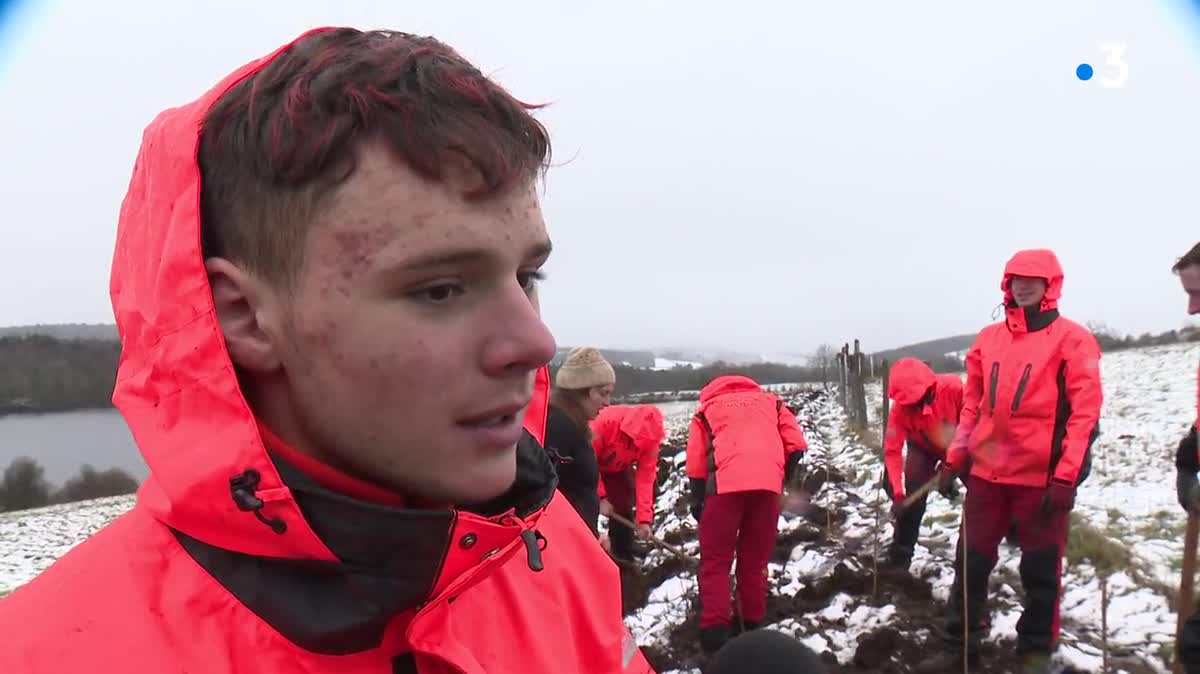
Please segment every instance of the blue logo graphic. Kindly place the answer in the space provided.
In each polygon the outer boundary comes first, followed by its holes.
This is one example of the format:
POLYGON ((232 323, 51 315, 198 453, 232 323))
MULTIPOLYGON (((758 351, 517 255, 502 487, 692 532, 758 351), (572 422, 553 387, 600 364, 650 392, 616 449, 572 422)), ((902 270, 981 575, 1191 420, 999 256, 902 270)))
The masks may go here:
POLYGON ((1076 69, 1076 75, 1080 80, 1087 81, 1094 75, 1093 67, 1086 63, 1081 63, 1076 69))

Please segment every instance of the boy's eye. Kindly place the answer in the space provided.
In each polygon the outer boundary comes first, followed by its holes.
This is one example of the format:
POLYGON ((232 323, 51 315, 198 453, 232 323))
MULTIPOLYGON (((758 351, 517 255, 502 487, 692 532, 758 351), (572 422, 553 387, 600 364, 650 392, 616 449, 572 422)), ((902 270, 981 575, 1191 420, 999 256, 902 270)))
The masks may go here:
POLYGON ((440 285, 427 287, 414 292, 413 295, 416 299, 432 303, 443 303, 463 293, 461 287, 451 284, 444 284, 440 285))

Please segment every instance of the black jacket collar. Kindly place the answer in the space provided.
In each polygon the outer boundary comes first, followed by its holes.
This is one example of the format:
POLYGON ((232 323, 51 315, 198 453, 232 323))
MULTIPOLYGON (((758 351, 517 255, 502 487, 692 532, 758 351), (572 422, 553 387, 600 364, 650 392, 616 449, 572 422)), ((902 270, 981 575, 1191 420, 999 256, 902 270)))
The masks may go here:
MULTIPOLYGON (((175 535, 191 557, 250 610, 299 647, 322 654, 347 654, 378 647, 387 624, 397 615, 417 608, 429 598, 451 545, 457 510, 416 510, 392 508, 364 502, 325 489, 297 469, 273 456, 281 476, 292 492, 310 527, 340 562, 255 557, 218 548, 176 531, 175 535)), ((517 476, 508 493, 489 502, 460 509, 489 517, 513 511, 523 519, 548 505, 558 480, 547 454, 527 432, 517 447, 517 476)), ((276 535, 265 526, 262 536, 276 535)))

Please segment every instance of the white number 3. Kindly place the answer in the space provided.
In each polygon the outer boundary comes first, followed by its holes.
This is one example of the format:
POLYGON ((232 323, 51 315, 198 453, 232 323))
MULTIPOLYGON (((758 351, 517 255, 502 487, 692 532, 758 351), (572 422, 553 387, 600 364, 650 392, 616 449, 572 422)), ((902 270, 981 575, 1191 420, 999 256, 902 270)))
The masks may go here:
POLYGON ((1100 47, 1107 55, 1104 70, 1104 75, 1098 80, 1101 85, 1108 88, 1118 88, 1123 86, 1128 78, 1129 66, 1123 59, 1128 45, 1121 43, 1106 43, 1100 47))

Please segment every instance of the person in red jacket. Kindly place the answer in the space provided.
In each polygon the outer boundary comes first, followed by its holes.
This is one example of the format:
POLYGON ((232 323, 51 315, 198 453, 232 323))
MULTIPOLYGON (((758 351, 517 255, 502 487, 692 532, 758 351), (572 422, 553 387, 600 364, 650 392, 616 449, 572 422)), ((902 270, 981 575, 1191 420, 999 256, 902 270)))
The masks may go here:
POLYGON ((896 521, 888 562, 896 568, 907 569, 910 565, 926 506, 926 499, 922 497, 905 509, 902 505, 907 496, 934 478, 938 464, 945 460, 945 452, 954 436, 963 402, 963 384, 959 376, 954 374, 936 375, 927 364, 916 358, 906 357, 896 361, 890 368, 887 394, 893 402, 889 412, 884 443, 884 458, 889 490, 893 500, 892 514, 896 521))
POLYGON ((1017 650, 1026 672, 1047 672, 1058 641, 1062 559, 1077 487, 1086 476, 1103 400, 1100 371, 1100 350, 1096 338, 1083 326, 1059 315, 1058 304, 1065 276, 1056 255, 1048 249, 1020 250, 1007 262, 1001 284, 1004 295, 1005 320, 982 329, 968 353, 964 404, 957 431, 938 476, 940 488, 946 489, 970 464, 963 518, 966 537, 959 542, 960 555, 965 547, 965 579, 962 560, 955 564, 955 579, 949 602, 946 640, 947 652, 926 662, 919 671, 935 672, 962 666, 962 649, 967 648, 970 661, 978 661, 976 642, 983 630, 988 578, 995 564, 999 544, 1014 521, 1022 553, 1019 570, 1024 593, 1024 610, 1017 624, 1017 650), (963 582, 967 588, 967 626, 972 635, 971 644, 963 644, 963 582))
MULTIPOLYGON (((1198 448, 1197 433, 1200 426, 1200 368, 1197 370, 1197 410, 1187 433, 1178 446, 1175 459, 1177 474, 1176 484, 1178 501, 1188 515, 1200 517, 1200 479, 1197 475, 1200 470, 1200 452, 1198 448)), ((1189 315, 1200 315, 1200 242, 1177 260, 1172 270, 1180 278, 1181 284, 1188 298, 1187 311, 1189 315)), ((1178 646, 1178 656, 1186 674, 1200 674, 1200 611, 1196 611, 1186 622, 1178 646)))
POLYGON ((540 318, 536 284, 550 247, 534 186, 550 151, 547 133, 523 105, 441 41, 398 32, 324 27, 238 69, 194 102, 164 111, 148 125, 119 216, 110 291, 123 348, 113 396, 151 470, 131 509, 0 603, 0 673, 56 672, 455 674, 510 672, 643 673, 652 671, 622 621, 618 571, 561 493, 541 441, 554 340, 540 318))
MULTIPOLYGON (((636 537, 644 541, 651 537, 654 511, 654 495, 660 446, 665 436, 664 415, 659 407, 648 405, 613 405, 604 408, 590 424, 595 452, 600 471, 601 513, 607 516, 614 513, 637 524, 636 537)), ((625 562, 633 561, 633 530, 614 520, 609 520, 609 549, 615 559, 625 562)))
POLYGON ((767 567, 775 543, 785 480, 793 478, 807 445, 796 418, 779 397, 762 389, 753 379, 738 374, 715 377, 701 391, 698 409, 690 423, 686 454, 686 472, 690 483, 692 513, 699 522, 700 564, 698 579, 701 602, 700 631, 702 649, 711 655, 731 637, 730 570, 736 555, 737 563, 738 628, 756 629, 766 615, 767 567))

